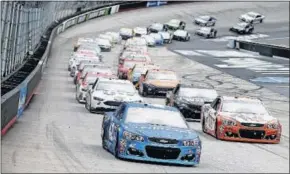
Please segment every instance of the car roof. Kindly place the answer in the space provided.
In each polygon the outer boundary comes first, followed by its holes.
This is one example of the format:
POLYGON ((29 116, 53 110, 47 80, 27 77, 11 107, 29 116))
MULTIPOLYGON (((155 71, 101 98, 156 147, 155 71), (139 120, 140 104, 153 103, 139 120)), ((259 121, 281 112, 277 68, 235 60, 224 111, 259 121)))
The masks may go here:
POLYGON ((198 18, 204 19, 208 19, 212 16, 206 15, 201 15, 203 16, 199 16, 198 18))
POLYGON ((126 102, 123 104, 127 107, 143 108, 147 108, 160 109, 172 111, 179 111, 174 107, 167 106, 165 105, 156 104, 140 103, 126 102))
POLYGON ((251 11, 246 14, 259 15, 260 15, 260 14, 256 12, 251 11))

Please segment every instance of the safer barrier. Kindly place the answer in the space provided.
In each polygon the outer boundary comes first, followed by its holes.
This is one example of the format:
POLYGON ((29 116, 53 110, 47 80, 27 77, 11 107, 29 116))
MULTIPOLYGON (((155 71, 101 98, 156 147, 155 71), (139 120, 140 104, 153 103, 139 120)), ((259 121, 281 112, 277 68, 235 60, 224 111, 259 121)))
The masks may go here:
POLYGON ((271 57, 276 56, 287 58, 289 58, 290 53, 290 49, 287 47, 279 46, 268 44, 258 43, 250 41, 238 40, 232 40, 234 41, 230 41, 229 45, 231 45, 231 47, 238 49, 242 49, 255 52, 258 52, 260 55, 267 56, 271 57))
POLYGON ((22 75, 26 77, 18 86, 6 93, 2 96, 1 107, 1 136, 5 135, 7 131, 16 121, 22 114, 24 110, 31 100, 37 89, 39 83, 43 74, 43 70, 45 69, 51 49, 52 42, 57 35, 63 32, 67 29, 73 26, 91 19, 103 16, 110 15, 115 13, 132 9, 145 8, 147 4, 147 1, 142 1, 120 2, 119 2, 88 11, 89 12, 84 12, 64 21, 62 20, 59 24, 55 23, 49 28, 47 33, 46 38, 42 38, 43 43, 40 47, 42 51, 39 52, 29 59, 28 64, 26 67, 29 71, 24 71, 22 75), (29 75, 24 73, 29 72, 29 75))

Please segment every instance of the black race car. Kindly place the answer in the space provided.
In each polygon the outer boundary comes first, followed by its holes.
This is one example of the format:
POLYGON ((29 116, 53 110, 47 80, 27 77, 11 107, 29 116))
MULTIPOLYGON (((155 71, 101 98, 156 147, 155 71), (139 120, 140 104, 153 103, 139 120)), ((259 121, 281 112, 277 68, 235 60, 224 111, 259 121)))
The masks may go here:
POLYGON ((200 115, 202 106, 205 104, 212 103, 214 100, 218 95, 216 91, 217 90, 205 88, 195 87, 192 85, 178 84, 175 89, 171 92, 166 93, 166 105, 173 106, 179 109, 181 113, 182 113, 186 120, 190 121, 191 120, 200 120, 200 115))
POLYGON ((239 34, 251 34, 253 32, 254 28, 254 26, 252 24, 243 22, 241 23, 239 23, 229 29, 230 31, 235 32, 239 34))

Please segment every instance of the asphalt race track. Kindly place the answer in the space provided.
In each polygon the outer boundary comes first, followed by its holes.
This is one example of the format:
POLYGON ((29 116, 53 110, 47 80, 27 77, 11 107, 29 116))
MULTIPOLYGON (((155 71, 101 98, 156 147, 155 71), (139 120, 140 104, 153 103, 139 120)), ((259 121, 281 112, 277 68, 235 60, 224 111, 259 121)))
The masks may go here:
MULTIPOLYGON (((100 136, 102 115, 88 113, 84 106, 75 101, 75 88, 67 70, 67 64, 72 48, 72 40, 78 36, 89 36, 96 37, 101 31, 116 31, 121 27, 146 26, 155 21, 164 22, 172 18, 179 18, 186 21, 188 29, 193 31, 195 27, 191 22, 193 16, 206 13, 216 15, 219 20, 216 28, 227 28, 236 22, 239 15, 250 10, 257 11, 266 15, 265 24, 261 24, 261 30, 268 35, 283 37, 290 36, 282 33, 286 31, 286 25, 289 19, 289 2, 213 2, 207 3, 203 2, 168 6, 126 12, 93 20, 70 29, 56 38, 48 65, 36 95, 22 117, 8 133, 2 139, 2 173, 47 172, 70 173, 111 172, 118 173, 125 172, 169 173, 234 172, 285 172, 289 172, 289 98, 266 88, 252 83, 242 75, 238 78, 229 74, 228 70, 218 68, 213 64, 222 64, 221 57, 213 55, 191 57, 187 55, 187 58, 168 50, 196 50, 233 51, 225 49, 227 42, 199 41, 204 45, 198 44, 199 37, 192 37, 192 41, 187 43, 179 43, 175 42, 167 48, 163 47, 150 48, 150 54, 154 62, 162 67, 175 70, 184 82, 210 86, 214 86, 221 95, 229 95, 242 94, 261 98, 270 112, 275 116, 279 118, 283 126, 282 139, 280 144, 257 144, 220 141, 202 133, 200 123, 190 123, 191 128, 199 132, 203 143, 201 163, 198 167, 191 167, 171 166, 118 160, 112 155, 102 149, 100 136), (278 18, 284 28, 280 25, 275 27, 278 18)), ((110 53, 104 53, 104 61, 115 69, 117 68, 117 59, 121 46, 117 45, 110 53)), ((150 103, 164 104, 164 99, 145 98, 150 103)), ((252 53, 247 52, 241 57, 241 52, 235 52, 238 58, 249 58, 252 53)), ((251 73, 245 68, 238 70, 242 73, 251 73)), ((268 58, 255 57, 257 59, 272 61, 268 58)), ((210 52, 198 52, 203 55, 210 52)), ((257 26, 256 33, 260 33, 257 26)), ((225 36, 231 34, 224 32, 225 36)))

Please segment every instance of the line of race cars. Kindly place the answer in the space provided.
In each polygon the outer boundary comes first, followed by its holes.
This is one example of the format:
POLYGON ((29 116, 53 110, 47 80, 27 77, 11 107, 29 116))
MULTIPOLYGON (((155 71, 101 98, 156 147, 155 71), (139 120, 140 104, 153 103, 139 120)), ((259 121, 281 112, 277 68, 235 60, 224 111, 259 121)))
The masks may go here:
POLYGON ((172 39, 181 40, 188 40, 189 35, 178 35, 178 31, 185 31, 185 22, 174 19, 164 25, 155 23, 146 28, 137 27, 133 29, 121 28, 119 32, 108 32, 104 34, 100 34, 98 38, 78 38, 74 45, 74 51, 70 58, 68 68, 76 86, 76 100, 80 103, 84 104, 86 109, 90 112, 104 113, 101 131, 102 146, 117 158, 156 162, 169 163, 194 166, 199 164, 201 155, 202 143, 197 133, 189 127, 187 121, 197 120, 201 122, 203 132, 222 140, 270 143, 280 143, 282 126, 277 119, 271 116, 259 99, 233 96, 220 96, 215 89, 199 87, 194 84, 182 84, 175 71, 165 69, 158 65, 154 64, 154 59, 149 55, 148 50, 151 45, 164 44, 165 37, 158 37, 152 34, 162 35, 162 32, 168 32, 170 36, 165 43, 171 43, 172 39), (113 71, 111 66, 105 65, 106 58, 102 56, 102 51, 109 51, 117 44, 121 44, 123 48, 118 57, 117 74, 113 71), (143 97, 151 97, 160 96, 165 98, 165 105, 150 104, 143 101, 143 97), (173 35, 167 30, 173 30, 173 35), (148 36, 153 38, 148 40, 148 36))

